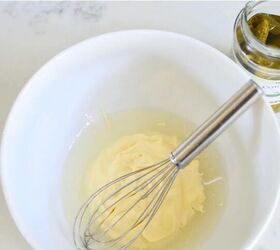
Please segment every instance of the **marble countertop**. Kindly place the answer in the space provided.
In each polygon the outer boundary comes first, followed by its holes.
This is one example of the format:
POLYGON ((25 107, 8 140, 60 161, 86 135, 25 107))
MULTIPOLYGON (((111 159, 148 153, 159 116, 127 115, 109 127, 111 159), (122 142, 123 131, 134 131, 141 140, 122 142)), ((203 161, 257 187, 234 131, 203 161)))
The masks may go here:
MULTIPOLYGON (((244 2, 235 1, 227 2, 192 2, 40 2, 0 2, 0 137, 9 110, 18 93, 30 77, 36 71, 47 61, 62 50, 82 40, 104 33, 118 30, 144 28, 166 30, 185 34, 196 38, 209 44, 230 57, 233 23, 240 9, 244 6, 244 2)), ((18 231, 9 214, 1 190, 0 191, 0 249, 19 250, 31 250, 31 248, 25 241, 18 231)), ((253 250, 277 250, 280 246, 280 205, 277 210, 269 226, 253 250)), ((278 119, 280 123, 280 115, 276 115, 278 119)))

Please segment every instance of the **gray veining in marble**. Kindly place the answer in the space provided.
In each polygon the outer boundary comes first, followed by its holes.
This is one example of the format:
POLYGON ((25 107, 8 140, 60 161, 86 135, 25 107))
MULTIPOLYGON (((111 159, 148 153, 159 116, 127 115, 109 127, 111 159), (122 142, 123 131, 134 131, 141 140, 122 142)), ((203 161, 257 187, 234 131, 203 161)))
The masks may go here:
POLYGON ((36 33, 40 34, 45 32, 47 26, 50 19, 62 19, 71 16, 75 16, 75 19, 79 21, 83 20, 93 22, 91 23, 97 22, 101 19, 106 4, 101 2, 42 2, 43 3, 35 2, 12 2, 3 4, 2 12, 8 15, 13 18, 22 20, 24 22, 28 23, 36 33))

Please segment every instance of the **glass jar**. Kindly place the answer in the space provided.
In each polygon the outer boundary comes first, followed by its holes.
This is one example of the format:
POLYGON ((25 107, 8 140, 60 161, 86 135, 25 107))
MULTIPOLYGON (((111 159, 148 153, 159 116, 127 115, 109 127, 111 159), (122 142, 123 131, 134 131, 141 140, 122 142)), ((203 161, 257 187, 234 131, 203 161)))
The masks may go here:
POLYGON ((252 79, 261 86, 265 94, 265 98, 271 105, 275 112, 280 111, 280 39, 279 42, 279 46, 272 47, 265 44, 258 39, 251 30, 248 21, 257 14, 263 14, 263 13, 280 16, 280 2, 264 1, 253 2, 251 1, 246 4, 237 17, 234 27, 234 31, 233 54, 237 62, 250 74, 252 79))

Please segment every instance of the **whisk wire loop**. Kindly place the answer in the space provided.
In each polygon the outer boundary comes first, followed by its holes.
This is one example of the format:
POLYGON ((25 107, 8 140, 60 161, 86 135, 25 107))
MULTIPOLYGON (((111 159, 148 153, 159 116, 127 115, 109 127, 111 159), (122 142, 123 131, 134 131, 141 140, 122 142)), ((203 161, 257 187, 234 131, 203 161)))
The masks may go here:
POLYGON ((162 203, 176 176, 179 170, 168 158, 158 163, 133 172, 120 177, 104 186, 91 195, 81 208, 75 219, 73 232, 75 245, 79 249, 95 250, 118 249, 124 249, 137 239, 145 229, 152 219, 162 203), (124 222, 128 224, 119 231, 118 235, 113 231, 118 228, 124 222), (134 216, 134 208, 139 210, 138 215, 134 216), (125 204, 122 200, 126 200, 125 204))

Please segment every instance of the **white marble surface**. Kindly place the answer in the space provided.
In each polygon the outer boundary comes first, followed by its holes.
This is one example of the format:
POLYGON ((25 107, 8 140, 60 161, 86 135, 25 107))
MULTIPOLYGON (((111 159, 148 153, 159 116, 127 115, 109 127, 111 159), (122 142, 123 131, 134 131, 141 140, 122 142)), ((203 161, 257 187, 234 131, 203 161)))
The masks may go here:
MULTIPOLYGON (((245 2, 234 2, 46 2, 42 3, 28 2, 0 2, 0 136, 6 118, 12 104, 20 90, 35 71, 40 68, 43 64, 57 53, 73 44, 90 37, 107 32, 126 29, 146 28, 168 30, 192 36, 209 44, 230 56, 230 50, 232 38, 232 29, 235 17, 245 2)), ((13 223, 5 204, 2 192, 0 189, 0 249, 15 250, 27 250, 31 249, 17 230, 13 223)), ((253 250, 275 250, 280 249, 280 205, 269 226, 253 250)))

